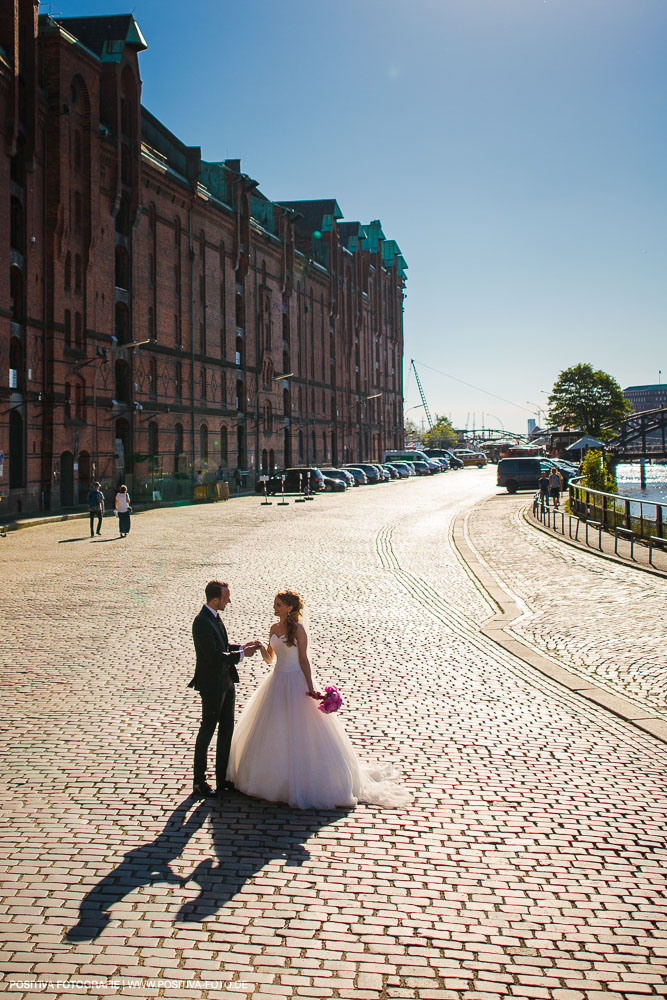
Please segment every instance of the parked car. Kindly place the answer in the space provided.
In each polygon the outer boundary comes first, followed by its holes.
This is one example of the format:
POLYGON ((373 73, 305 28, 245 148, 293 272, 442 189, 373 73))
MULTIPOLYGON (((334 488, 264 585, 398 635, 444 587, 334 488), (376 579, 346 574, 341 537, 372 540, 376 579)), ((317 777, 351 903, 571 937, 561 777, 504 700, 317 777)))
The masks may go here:
POLYGON ((536 457, 510 457, 499 460, 497 470, 497 485, 506 487, 508 493, 514 493, 520 490, 538 490, 540 477, 543 470, 548 473, 553 467, 557 468, 561 475, 565 488, 570 479, 577 475, 576 469, 571 469, 564 465, 558 460, 536 457))
POLYGON ((444 449, 430 449, 428 448, 423 450, 429 458, 443 458, 447 460, 451 469, 458 469, 463 468, 463 461, 455 456, 450 450, 444 449))
POLYGON ((321 468, 323 475, 341 479, 351 487, 358 485, 354 477, 349 470, 336 468, 321 468))
MULTIPOLYGON (((317 492, 324 489, 324 482, 322 474, 318 467, 294 467, 275 473, 269 477, 266 483, 267 493, 276 494, 281 492, 284 477, 284 489, 286 493, 299 493, 305 485, 312 492, 317 492)), ((259 493, 263 492, 264 483, 259 477, 254 488, 259 493)))
POLYGON ((389 463, 387 467, 394 469, 397 473, 400 478, 408 478, 410 474, 406 463, 396 462, 392 462, 394 463, 389 463))
POLYGON ((414 462, 410 461, 406 461, 400 464, 404 465, 407 468, 409 476, 416 476, 417 474, 415 467, 414 462))
POLYGON ((323 473, 324 490, 328 492, 345 492, 348 488, 348 484, 341 478, 333 477, 323 473))
POLYGON ((357 486, 365 485, 368 483, 368 479, 365 473, 362 469, 355 466, 345 466, 344 469, 349 472, 354 478, 357 486))
POLYGON ((399 471, 392 466, 388 464, 383 464, 382 468, 384 469, 385 473, 387 473, 392 480, 400 478, 399 471))
POLYGON ((445 472, 449 470, 449 465, 446 459, 438 457, 429 457, 429 463, 435 467, 436 471, 441 472, 445 472))
POLYGON ((427 462, 420 461, 416 461, 412 463, 415 469, 415 473, 419 476, 429 476, 433 474, 433 470, 427 462))
MULTIPOLYGON (((373 464, 367 463, 358 463, 356 467, 361 469, 366 475, 368 483, 376 483, 380 482, 380 474, 377 468, 373 464)), ((346 469, 348 466, 345 466, 346 469)))
POLYGON ((454 449, 454 455, 463 461, 464 466, 476 466, 480 468, 484 467, 487 463, 487 456, 482 452, 477 452, 470 449, 454 449))

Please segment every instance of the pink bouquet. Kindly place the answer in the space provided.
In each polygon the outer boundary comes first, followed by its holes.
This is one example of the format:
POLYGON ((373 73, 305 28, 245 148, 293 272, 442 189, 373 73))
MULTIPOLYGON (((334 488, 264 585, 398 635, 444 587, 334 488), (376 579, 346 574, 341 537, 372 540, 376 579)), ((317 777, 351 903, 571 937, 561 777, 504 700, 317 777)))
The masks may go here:
POLYGON ((336 687, 334 686, 325 686, 325 694, 321 698, 318 709, 326 714, 336 713, 342 704, 342 699, 336 687))

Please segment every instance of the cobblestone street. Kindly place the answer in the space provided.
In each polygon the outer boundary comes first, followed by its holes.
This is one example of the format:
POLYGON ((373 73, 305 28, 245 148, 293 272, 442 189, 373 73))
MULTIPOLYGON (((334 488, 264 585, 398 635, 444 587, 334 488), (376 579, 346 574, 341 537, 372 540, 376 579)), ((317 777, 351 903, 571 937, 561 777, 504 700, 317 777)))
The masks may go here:
MULTIPOLYGON (((452 544, 454 518, 495 492, 495 467, 318 496, 313 503, 261 506, 258 498, 148 512, 134 518, 130 537, 120 540, 114 519, 105 519, 101 539, 90 540, 87 521, 66 521, 15 532, 0 540, 4 764, 0 774, 5 815, 0 861, 3 987, 17 995, 248 998, 340 998, 344 1000, 496 1000, 503 997, 563 1000, 625 1000, 664 995, 667 966, 666 842, 667 746, 552 681, 478 632, 495 608, 452 544), (267 637, 275 590, 290 585, 305 596, 313 666, 320 683, 335 682, 344 696, 341 716, 361 759, 394 762, 415 797, 405 812, 360 805, 354 811, 302 812, 233 795, 221 805, 189 799, 199 697, 186 688, 194 663, 190 627, 211 577, 230 580, 232 603, 224 615, 231 641, 267 637)), ((557 542, 518 522, 515 498, 499 499, 474 511, 469 523, 478 549, 519 597, 536 605, 518 626, 534 642, 622 687, 627 675, 634 695, 665 701, 658 667, 666 582, 557 549, 557 542), (620 639, 613 626, 629 616, 620 639), (569 601, 564 578, 574 573, 569 601)), ((268 668, 256 657, 242 664, 239 711, 268 668)))

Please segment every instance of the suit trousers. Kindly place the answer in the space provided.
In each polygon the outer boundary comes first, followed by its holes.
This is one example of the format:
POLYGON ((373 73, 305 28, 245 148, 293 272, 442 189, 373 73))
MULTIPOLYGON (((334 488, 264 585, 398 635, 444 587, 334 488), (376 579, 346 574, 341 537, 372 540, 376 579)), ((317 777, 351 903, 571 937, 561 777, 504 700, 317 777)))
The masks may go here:
POLYGON ((94 533, 94 522, 97 518, 97 534, 100 534, 101 530, 102 522, 102 515, 101 511, 91 511, 89 515, 90 519, 90 533, 92 537, 94 533))
POLYGON ((234 684, 230 682, 230 687, 226 691, 214 690, 200 690, 202 705, 202 718, 195 745, 194 764, 194 783, 206 780, 207 754, 217 724, 218 730, 216 749, 216 785, 220 789, 225 781, 234 725, 235 693, 234 684))

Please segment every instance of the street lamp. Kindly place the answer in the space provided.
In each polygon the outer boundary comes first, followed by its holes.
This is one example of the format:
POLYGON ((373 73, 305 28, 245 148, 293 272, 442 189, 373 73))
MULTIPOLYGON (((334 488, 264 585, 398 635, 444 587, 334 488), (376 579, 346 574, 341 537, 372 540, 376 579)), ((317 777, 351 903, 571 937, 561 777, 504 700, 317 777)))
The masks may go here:
POLYGON ((530 401, 526 401, 530 405, 535 407, 538 421, 542 419, 541 414, 544 415, 544 411, 542 409, 537 403, 530 401))

